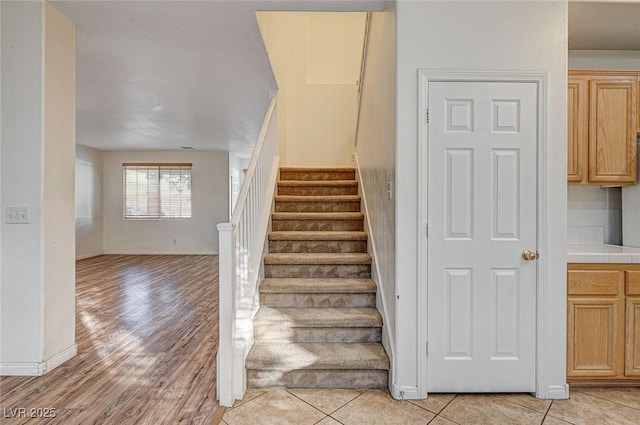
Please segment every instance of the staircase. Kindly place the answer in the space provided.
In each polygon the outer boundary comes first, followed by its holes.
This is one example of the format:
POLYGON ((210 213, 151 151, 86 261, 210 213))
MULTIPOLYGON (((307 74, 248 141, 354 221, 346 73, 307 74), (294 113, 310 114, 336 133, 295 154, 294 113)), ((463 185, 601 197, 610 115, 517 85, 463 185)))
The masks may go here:
POLYGON ((363 230, 364 215, 360 212, 360 200, 354 168, 281 168, 269 242, 269 253, 265 258, 265 279, 260 286, 261 307, 254 321, 255 343, 246 361, 248 386, 255 388, 288 387, 295 388, 387 388, 389 360, 381 344, 382 320, 375 307, 377 285, 370 279, 371 257, 366 253, 367 235, 363 230))

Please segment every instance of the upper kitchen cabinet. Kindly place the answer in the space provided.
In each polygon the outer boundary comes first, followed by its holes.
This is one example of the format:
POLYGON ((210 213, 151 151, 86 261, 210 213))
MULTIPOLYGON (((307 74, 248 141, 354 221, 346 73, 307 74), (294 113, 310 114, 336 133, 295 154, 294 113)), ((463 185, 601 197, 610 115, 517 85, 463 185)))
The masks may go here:
POLYGON ((640 133, 640 73, 637 78, 637 88, 636 92, 637 104, 637 118, 636 122, 637 128, 637 132, 640 133))
POLYGON ((588 162, 587 148, 588 120, 587 112, 588 110, 588 78, 570 77, 568 81, 568 140, 568 181, 576 183, 585 183, 587 175, 586 169, 588 162))
POLYGON ((569 183, 615 186, 631 185, 637 183, 636 152, 638 72, 577 71, 570 71, 568 91, 568 177, 569 183))

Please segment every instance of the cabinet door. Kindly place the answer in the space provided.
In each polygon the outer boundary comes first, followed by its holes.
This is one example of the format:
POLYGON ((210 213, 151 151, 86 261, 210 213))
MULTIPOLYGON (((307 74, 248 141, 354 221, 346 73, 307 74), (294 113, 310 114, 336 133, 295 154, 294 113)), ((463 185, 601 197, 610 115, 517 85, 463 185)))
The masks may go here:
POLYGON ((610 184, 634 184, 637 180, 636 160, 637 162, 636 145, 636 100, 637 78, 598 77, 590 80, 589 95, 590 100, 589 109, 589 181, 593 183, 610 184))
POLYGON ((640 297, 627 297, 626 302, 626 338, 625 375, 629 376, 640 377, 640 297))
POLYGON ((586 169, 588 160, 587 152, 588 146, 587 134, 588 135, 588 79, 570 78, 568 84, 568 175, 568 181, 574 183, 586 183, 587 179, 586 169))
POLYGON ((637 79, 637 85, 636 96, 637 102, 636 109, 637 115, 636 124, 637 128, 637 132, 640 133, 640 76, 638 76, 637 79))
POLYGON ((568 297, 568 324, 567 377, 601 377, 614 378, 623 376, 624 352, 624 310, 620 307, 618 297, 568 297))

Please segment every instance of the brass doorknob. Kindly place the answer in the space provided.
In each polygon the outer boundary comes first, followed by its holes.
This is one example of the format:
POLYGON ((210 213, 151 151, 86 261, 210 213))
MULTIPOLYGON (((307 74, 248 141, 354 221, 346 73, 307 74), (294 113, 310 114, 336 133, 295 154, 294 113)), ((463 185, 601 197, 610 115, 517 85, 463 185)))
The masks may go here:
POLYGON ((527 261, 537 260, 539 258, 539 254, 537 251, 525 250, 522 253, 522 258, 527 261))

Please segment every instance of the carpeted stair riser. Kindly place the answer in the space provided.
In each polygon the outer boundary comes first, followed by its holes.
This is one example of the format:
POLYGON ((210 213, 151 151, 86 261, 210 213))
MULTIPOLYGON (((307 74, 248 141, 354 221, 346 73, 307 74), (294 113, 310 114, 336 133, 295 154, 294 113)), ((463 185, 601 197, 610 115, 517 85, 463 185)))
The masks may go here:
POLYGON ((294 265, 284 264, 269 264, 265 266, 265 276, 268 278, 369 278, 371 275, 371 264, 338 264, 334 265, 326 264, 319 265, 315 264, 298 264, 294 265))
POLYGON ((344 219, 324 220, 320 218, 316 219, 280 219, 276 217, 272 217, 272 227, 273 231, 363 231, 363 219, 344 219))
POLYGON ((325 307, 329 308, 342 307, 352 307, 356 308, 375 307, 376 303, 376 298, 375 294, 367 293, 360 293, 348 294, 342 293, 338 294, 310 293, 284 293, 280 294, 272 293, 260 293, 260 305, 268 307, 291 307, 310 308, 325 307))
POLYGON ((254 326, 254 333, 257 343, 262 344, 305 343, 377 343, 381 342, 381 327, 353 327, 339 328, 335 327, 321 328, 287 327, 274 324, 263 324, 256 322, 254 326))
POLYGON ((342 202, 334 201, 322 203, 318 202, 292 201, 280 201, 276 200, 275 209, 276 212, 360 212, 360 201, 340 201, 342 202))
POLYGON ((273 240, 269 242, 269 252, 274 253, 351 253, 366 252, 367 248, 367 240, 351 240, 329 241, 311 240, 307 241, 301 240, 273 240))
POLYGON ((349 168, 328 170, 318 169, 305 169, 284 167, 280 171, 280 180, 287 180, 312 181, 343 180, 355 180, 355 169, 349 168))
POLYGON ((247 379, 249 388, 339 388, 343 389, 350 388, 356 389, 369 388, 386 388, 388 384, 388 374, 387 370, 292 370, 288 371, 263 369, 259 370, 247 370, 247 379))
POLYGON ((347 185, 326 186, 310 185, 287 185, 285 181, 278 183, 278 195, 310 196, 328 196, 351 195, 357 195, 357 184, 347 185))

